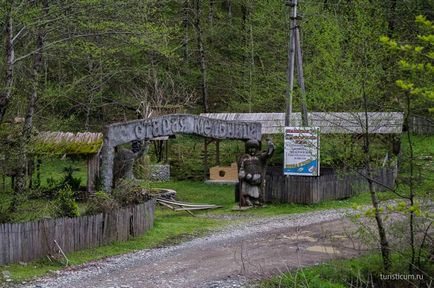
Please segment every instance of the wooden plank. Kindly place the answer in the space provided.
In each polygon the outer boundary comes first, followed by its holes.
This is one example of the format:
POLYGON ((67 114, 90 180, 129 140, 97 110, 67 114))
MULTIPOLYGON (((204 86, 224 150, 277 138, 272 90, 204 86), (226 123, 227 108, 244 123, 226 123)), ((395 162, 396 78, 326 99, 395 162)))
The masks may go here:
POLYGON ((1 242, 0 249, 0 265, 6 264, 5 255, 6 255, 5 248, 7 243, 5 237, 5 226, 4 224, 0 224, 0 244, 1 242))
POLYGON ((16 224, 4 224, 0 225, 0 263, 1 265, 22 261, 31 261, 43 257, 48 253, 52 253, 51 248, 52 242, 56 240, 63 251, 67 252, 100 246, 117 240, 122 241, 141 234, 147 231, 153 226, 155 201, 153 200, 130 208, 124 208, 105 215, 101 214, 74 218, 66 218, 45 220, 16 224))
POLYGON ((10 241, 11 243, 10 234, 10 224, 8 223, 3 225, 5 225, 5 235, 6 241, 5 246, 6 256, 5 254, 6 263, 12 263, 11 260, 11 256, 12 252, 10 250, 10 241))

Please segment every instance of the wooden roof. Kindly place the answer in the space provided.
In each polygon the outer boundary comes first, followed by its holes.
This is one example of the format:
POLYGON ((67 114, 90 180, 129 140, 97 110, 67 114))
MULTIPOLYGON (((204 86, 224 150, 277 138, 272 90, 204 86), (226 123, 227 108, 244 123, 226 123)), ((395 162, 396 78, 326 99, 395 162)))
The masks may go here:
MULTIPOLYGON (((309 126, 316 127, 320 127, 321 133, 337 133, 360 134, 365 132, 365 112, 313 112, 308 114, 309 126)), ((201 116, 217 119, 226 120, 234 120, 258 122, 262 124, 262 134, 276 134, 283 133, 285 118, 285 113, 202 113, 201 116)), ((403 118, 403 113, 399 112, 368 112, 368 121, 369 133, 380 134, 398 134, 402 132, 403 118)), ((291 118, 292 126, 301 126, 301 113, 293 113, 291 118)))
POLYGON ((34 141, 35 153, 40 154, 94 154, 99 152, 103 142, 103 133, 97 133, 85 132, 81 133, 61 132, 41 132, 35 137, 34 141))

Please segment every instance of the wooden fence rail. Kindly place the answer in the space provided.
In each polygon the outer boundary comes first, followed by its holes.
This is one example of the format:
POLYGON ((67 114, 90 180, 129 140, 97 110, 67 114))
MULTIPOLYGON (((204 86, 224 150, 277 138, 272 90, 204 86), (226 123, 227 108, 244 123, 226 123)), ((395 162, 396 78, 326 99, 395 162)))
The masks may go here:
POLYGON ((13 224, 0 224, 0 265, 19 262, 21 261, 26 262, 42 258, 50 255, 54 255, 58 254, 58 249, 54 242, 55 240, 65 253, 105 245, 115 241, 126 241, 132 237, 140 235, 152 228, 154 220, 154 215, 155 199, 145 203, 131 207, 116 210, 109 213, 73 218, 46 219, 38 221, 13 224))
MULTIPOLYGON (((327 200, 331 200, 344 199, 353 196, 359 192, 368 191, 368 183, 365 177, 363 177, 363 170, 358 173, 336 174, 330 171, 326 174, 319 177, 283 176, 282 168, 270 167, 267 170, 264 200, 268 202, 311 204, 327 200)), ((382 185, 393 188, 397 174, 396 167, 380 169, 375 172, 375 181, 383 185, 375 184, 374 187, 377 191, 383 191, 387 189, 382 185)))

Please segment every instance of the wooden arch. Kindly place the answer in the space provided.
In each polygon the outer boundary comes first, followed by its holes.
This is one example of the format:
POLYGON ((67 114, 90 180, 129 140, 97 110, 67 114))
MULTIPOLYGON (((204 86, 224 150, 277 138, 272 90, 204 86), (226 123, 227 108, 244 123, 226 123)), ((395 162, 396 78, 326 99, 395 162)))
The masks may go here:
POLYGON ((116 146, 138 140, 152 139, 158 137, 175 135, 179 133, 192 134, 215 139, 234 139, 245 140, 252 139, 261 140, 261 124, 256 122, 224 120, 214 119, 202 116, 185 114, 174 114, 122 123, 116 123, 105 127, 104 132, 104 142, 101 154, 101 166, 100 175, 105 192, 111 192, 113 176, 114 152, 116 146))

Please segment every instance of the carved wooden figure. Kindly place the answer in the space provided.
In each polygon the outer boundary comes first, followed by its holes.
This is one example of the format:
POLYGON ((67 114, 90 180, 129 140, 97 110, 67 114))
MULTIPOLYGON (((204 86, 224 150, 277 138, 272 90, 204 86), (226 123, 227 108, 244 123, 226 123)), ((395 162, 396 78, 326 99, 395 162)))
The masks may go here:
POLYGON ((270 139, 267 140, 268 144, 267 150, 261 152, 259 149, 260 144, 257 140, 251 139, 246 142, 246 153, 239 158, 239 174, 238 172, 240 189, 240 206, 246 206, 261 205, 263 201, 265 178, 266 162, 272 155, 274 151, 274 145, 270 139))

